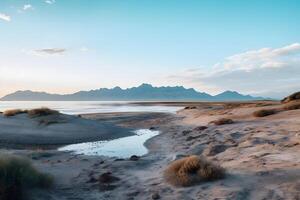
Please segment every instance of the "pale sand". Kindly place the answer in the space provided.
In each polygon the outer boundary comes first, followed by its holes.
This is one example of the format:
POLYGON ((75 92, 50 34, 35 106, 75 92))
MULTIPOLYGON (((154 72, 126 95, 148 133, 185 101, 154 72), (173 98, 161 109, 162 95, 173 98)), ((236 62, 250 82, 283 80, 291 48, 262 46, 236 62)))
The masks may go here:
POLYGON ((101 123, 91 120, 84 119, 79 117, 61 114, 57 114, 46 116, 30 118, 26 113, 10 117, 6 117, 0 114, 0 145, 17 146, 27 146, 31 145, 35 146, 46 145, 50 146, 55 145, 69 144, 82 142, 86 142, 100 140, 108 140, 126 136, 133 135, 132 130, 127 128, 117 126, 111 123, 101 122, 101 123))
MULTIPOLYGON (((119 199, 152 199, 160 195, 160 199, 167 199, 171 200, 178 199, 219 199, 238 200, 251 199, 255 200, 266 199, 300 199, 300 110, 283 111, 273 115, 261 118, 252 117, 252 113, 256 110, 268 108, 278 108, 282 106, 277 102, 244 103, 231 105, 222 103, 200 103, 196 109, 187 109, 179 111, 177 115, 163 114, 140 113, 136 115, 132 113, 118 114, 99 114, 83 116, 95 119, 99 122, 113 122, 123 127, 132 128, 147 128, 154 127, 162 132, 161 134, 147 141, 146 145, 149 149, 149 153, 137 161, 123 160, 117 160, 113 158, 86 156, 75 156, 71 154, 54 151, 52 156, 36 158, 33 162, 39 169, 54 175, 56 182, 54 188, 48 191, 33 191, 33 199, 119 199), (182 188, 169 185, 163 178, 163 171, 169 162, 180 156, 191 154, 203 155, 227 169, 227 178, 218 181, 201 183, 191 187, 182 188), (99 183, 94 181, 99 175, 108 171, 121 180, 111 183, 111 190, 104 191, 99 189, 99 183), (236 123, 225 125, 217 126, 209 122, 224 117, 232 118, 236 123), (201 125, 206 125, 207 129, 199 131, 193 129, 201 125)), ((31 157, 32 150, 7 150, 7 152, 31 157)))

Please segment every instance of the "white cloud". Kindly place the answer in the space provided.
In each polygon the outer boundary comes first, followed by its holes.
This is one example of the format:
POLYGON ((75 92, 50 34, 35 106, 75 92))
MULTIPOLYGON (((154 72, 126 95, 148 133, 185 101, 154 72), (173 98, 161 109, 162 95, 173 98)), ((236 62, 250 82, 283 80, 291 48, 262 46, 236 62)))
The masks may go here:
POLYGON ((57 1, 53 0, 45 0, 45 3, 49 4, 53 4, 57 1))
POLYGON ((23 7, 24 12, 25 11, 28 10, 32 10, 33 8, 31 4, 25 4, 23 7))
POLYGON ((39 56, 48 56, 59 55, 63 55, 67 50, 64 48, 47 48, 43 49, 37 49, 29 52, 29 54, 39 56))
POLYGON ((257 50, 249 51, 231 56, 224 59, 224 61, 216 64, 209 69, 201 68, 197 69, 187 70, 177 75, 168 76, 170 79, 179 81, 196 88, 204 90, 208 90, 208 92, 215 93, 225 90, 236 90, 245 93, 260 95, 268 95, 272 97, 281 97, 296 90, 300 90, 300 43, 295 43, 290 45, 279 48, 264 48, 257 50))
POLYGON ((85 52, 87 52, 89 49, 86 47, 82 47, 81 46, 80 51, 85 52))
POLYGON ((0 14, 0 20, 3 20, 8 22, 11 21, 11 17, 8 15, 1 13, 0 14))

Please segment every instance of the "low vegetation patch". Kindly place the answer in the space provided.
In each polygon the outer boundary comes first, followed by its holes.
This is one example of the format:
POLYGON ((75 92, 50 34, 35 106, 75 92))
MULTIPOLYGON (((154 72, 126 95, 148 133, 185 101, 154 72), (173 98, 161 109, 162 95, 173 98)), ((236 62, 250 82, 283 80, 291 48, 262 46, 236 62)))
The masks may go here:
POLYGON ((52 178, 48 175, 40 172, 36 170, 28 160, 23 158, 7 155, 0 154, 0 200, 21 200, 25 198, 27 189, 38 188, 49 188, 52 184, 52 178))
POLYGON ((232 124, 235 122, 231 119, 227 118, 223 118, 216 120, 209 123, 212 123, 216 125, 223 125, 228 124, 232 124))
POLYGON ((263 117, 275 114, 277 113, 277 110, 273 109, 263 109, 261 110, 256 111, 252 114, 256 117, 263 117))
POLYGON ((300 109, 300 101, 296 101, 298 102, 291 102, 287 104, 283 107, 285 111, 286 110, 293 110, 300 109))
POLYGON ((198 183, 202 181, 210 181, 219 179, 224 178, 225 174, 225 169, 206 160, 206 159, 198 157, 199 156, 192 155, 172 162, 167 168, 164 173, 164 176, 167 182, 173 185, 178 186, 190 186, 198 183))
POLYGON ((286 97, 282 100, 281 101, 282 103, 286 103, 296 100, 300 100, 300 92, 295 92, 297 93, 294 93, 286 97))
MULTIPOLYGON (((44 107, 41 108, 39 108, 28 110, 16 109, 12 109, 4 111, 3 114, 4 116, 9 117, 14 116, 20 114, 26 113, 31 117, 35 117, 46 116, 60 113, 58 111, 54 110, 44 107)), ((51 122, 50 123, 51 125, 51 122)))
POLYGON ((16 115, 26 113, 26 111, 19 109, 10 109, 12 110, 8 110, 4 111, 3 115, 7 117, 15 116, 16 115))
POLYGON ((44 107, 41 108, 33 109, 27 111, 28 115, 31 117, 37 117, 51 115, 60 113, 58 111, 54 110, 44 107))

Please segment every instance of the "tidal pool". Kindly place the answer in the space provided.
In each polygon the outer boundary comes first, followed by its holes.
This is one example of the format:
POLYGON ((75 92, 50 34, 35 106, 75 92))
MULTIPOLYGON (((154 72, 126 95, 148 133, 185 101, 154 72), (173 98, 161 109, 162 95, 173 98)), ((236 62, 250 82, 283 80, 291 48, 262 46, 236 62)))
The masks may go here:
POLYGON ((141 129, 134 131, 135 135, 121 138, 107 141, 88 142, 69 145, 63 147, 58 149, 60 151, 70 151, 75 154, 92 155, 101 155, 105 156, 123 158, 127 158, 133 155, 137 155, 140 156, 146 154, 148 151, 144 144, 147 140, 159 134, 159 131, 152 130, 146 129, 141 129))

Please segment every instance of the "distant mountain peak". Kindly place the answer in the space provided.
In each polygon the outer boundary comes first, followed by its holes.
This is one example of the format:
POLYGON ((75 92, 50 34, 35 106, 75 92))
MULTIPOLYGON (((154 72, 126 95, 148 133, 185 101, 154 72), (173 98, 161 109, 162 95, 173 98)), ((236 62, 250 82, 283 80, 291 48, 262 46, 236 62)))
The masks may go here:
POLYGON ((187 89, 182 86, 178 86, 154 87, 150 84, 146 83, 139 85, 141 86, 123 89, 118 86, 111 89, 106 88, 102 88, 94 90, 86 91, 79 91, 75 93, 62 95, 58 94, 51 94, 44 92, 36 92, 28 90, 22 91, 17 91, 14 93, 7 95, 0 99, 0 100, 13 101, 229 101, 252 100, 257 100, 262 98, 253 97, 249 95, 242 95, 235 91, 231 91, 229 90, 214 96, 208 94, 204 92, 199 92, 192 88, 187 89))
POLYGON ((143 83, 139 86, 137 87, 140 88, 153 88, 153 86, 151 84, 143 83))

